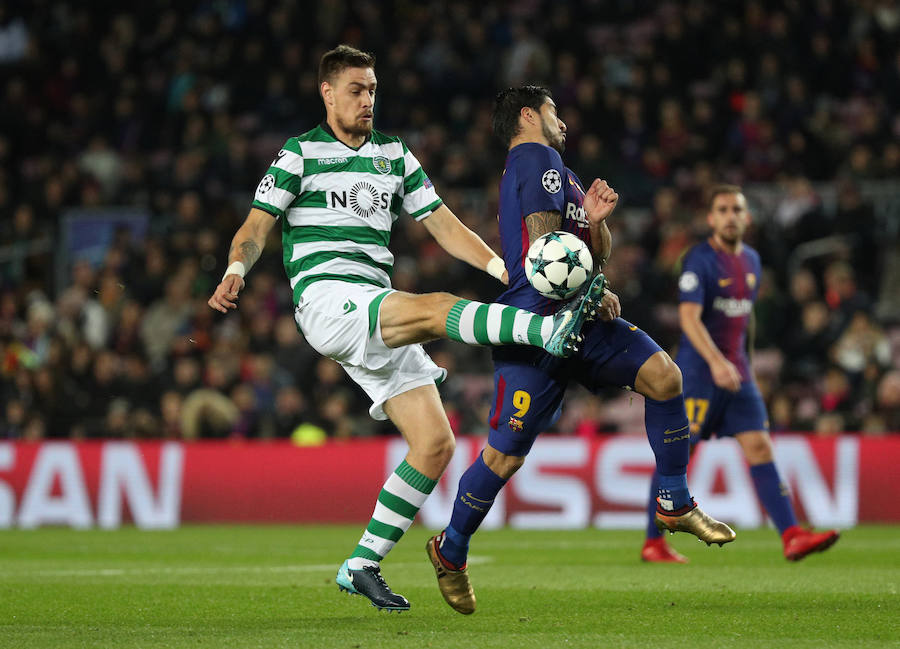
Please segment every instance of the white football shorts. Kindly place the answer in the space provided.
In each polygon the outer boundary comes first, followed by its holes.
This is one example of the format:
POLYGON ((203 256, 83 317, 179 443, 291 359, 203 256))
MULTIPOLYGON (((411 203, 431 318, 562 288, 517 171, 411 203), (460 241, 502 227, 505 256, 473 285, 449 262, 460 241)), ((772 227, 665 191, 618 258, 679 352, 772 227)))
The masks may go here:
POLYGON ((317 352, 338 362, 352 379, 367 393, 373 403, 369 410, 370 416, 378 421, 387 419, 382 406, 388 399, 418 387, 444 381, 447 371, 435 364, 419 343, 391 349, 385 345, 380 333, 380 308, 382 300, 395 290, 376 286, 324 280, 313 283, 304 290, 299 304, 295 310, 295 321, 308 342, 317 352))

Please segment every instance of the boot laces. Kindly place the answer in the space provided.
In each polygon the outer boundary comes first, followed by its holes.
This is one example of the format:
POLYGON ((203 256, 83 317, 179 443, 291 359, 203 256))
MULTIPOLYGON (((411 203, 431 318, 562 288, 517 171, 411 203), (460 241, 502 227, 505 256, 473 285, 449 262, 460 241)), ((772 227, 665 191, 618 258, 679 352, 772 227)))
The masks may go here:
POLYGON ((386 583, 380 571, 380 567, 371 566, 367 566, 363 568, 363 569, 371 574, 378 584, 388 590, 390 590, 386 583))

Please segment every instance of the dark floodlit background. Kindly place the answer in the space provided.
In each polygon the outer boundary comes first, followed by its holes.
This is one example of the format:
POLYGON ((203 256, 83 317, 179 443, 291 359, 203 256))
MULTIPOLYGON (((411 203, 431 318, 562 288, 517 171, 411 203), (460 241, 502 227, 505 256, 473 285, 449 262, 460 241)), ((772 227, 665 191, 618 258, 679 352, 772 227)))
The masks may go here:
MULTIPOLYGON (((551 87, 570 132, 565 160, 584 182, 604 177, 620 192, 620 206, 610 221, 615 249, 607 271, 626 315, 672 352, 678 338, 674 280, 682 251, 705 235, 704 190, 720 181, 743 184, 755 217, 749 240, 763 255, 756 365, 774 431, 877 434, 900 429, 900 8, 891 0, 742 2, 385 2, 309 3, 252 1, 77 3, 34 0, 0 7, 0 439, 121 437, 158 438, 327 436, 393 434, 393 428, 369 420, 366 398, 332 361, 319 357, 295 331, 277 230, 251 274, 238 311, 223 317, 205 304, 223 272, 230 238, 246 214, 255 187, 283 140, 312 128, 324 115, 315 85, 318 57, 342 41, 377 54, 376 128, 403 136, 452 210, 496 248, 497 188, 505 154, 490 136, 490 105, 498 88, 534 82, 551 87)), ((401 218, 392 241, 398 290, 444 290, 488 300, 500 292, 500 284, 442 253, 420 224, 401 218)), ((458 433, 484 433, 492 388, 489 351, 450 342, 427 347, 452 376, 441 392, 458 433)), ((574 389, 558 431, 585 434, 641 430, 642 409, 617 389, 597 401, 574 389)))

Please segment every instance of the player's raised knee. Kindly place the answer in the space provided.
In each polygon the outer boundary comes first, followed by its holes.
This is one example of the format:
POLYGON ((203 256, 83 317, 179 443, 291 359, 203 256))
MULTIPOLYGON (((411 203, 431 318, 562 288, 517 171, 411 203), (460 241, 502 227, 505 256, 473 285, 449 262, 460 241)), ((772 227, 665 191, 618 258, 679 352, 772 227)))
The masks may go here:
POLYGON ((636 390, 647 398, 663 401, 678 397, 682 392, 682 375, 679 368, 667 353, 661 351, 650 357, 639 370, 635 386, 636 390))

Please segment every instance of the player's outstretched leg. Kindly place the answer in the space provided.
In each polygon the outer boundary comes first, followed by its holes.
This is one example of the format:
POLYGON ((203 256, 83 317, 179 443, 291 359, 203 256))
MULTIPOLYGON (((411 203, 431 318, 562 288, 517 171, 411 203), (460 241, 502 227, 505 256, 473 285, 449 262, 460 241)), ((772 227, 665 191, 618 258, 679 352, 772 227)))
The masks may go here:
POLYGON ((357 570, 350 569, 348 564, 349 560, 345 560, 339 569, 335 580, 340 590, 349 594, 358 594, 367 597, 376 609, 401 612, 410 610, 410 604, 406 598, 392 591, 385 581, 378 565, 367 565, 357 570))
POLYGON ((589 306, 599 302, 605 289, 606 281, 602 274, 595 277, 578 298, 563 306, 554 314, 545 316, 505 304, 493 303, 488 304, 459 298, 449 293, 414 294, 398 292, 386 292, 378 310, 382 340, 389 348, 424 342, 440 337, 472 345, 528 345, 542 348, 554 356, 569 357, 577 352, 583 324, 597 308, 589 306))
POLYGON ((568 357, 577 352, 581 329, 585 319, 581 309, 564 307, 552 316, 542 316, 514 307, 495 303, 487 304, 460 299, 450 309, 446 319, 446 335, 449 339, 470 344, 489 345, 521 344, 541 347, 556 357, 568 357))

